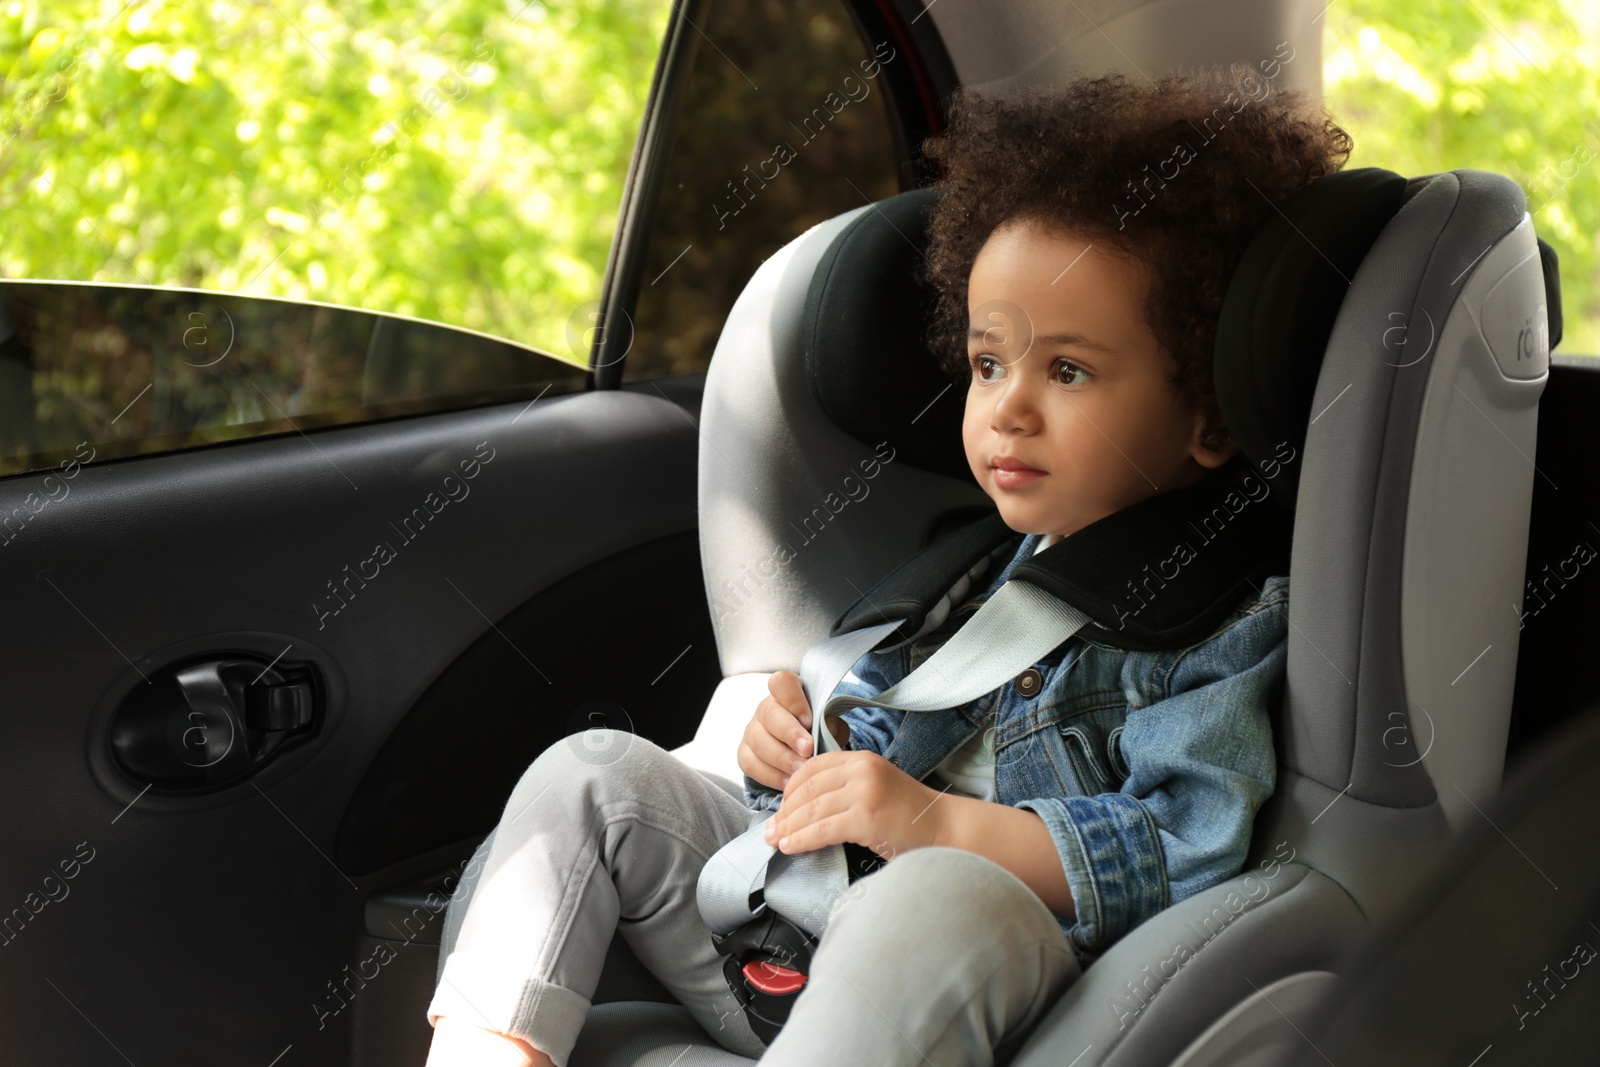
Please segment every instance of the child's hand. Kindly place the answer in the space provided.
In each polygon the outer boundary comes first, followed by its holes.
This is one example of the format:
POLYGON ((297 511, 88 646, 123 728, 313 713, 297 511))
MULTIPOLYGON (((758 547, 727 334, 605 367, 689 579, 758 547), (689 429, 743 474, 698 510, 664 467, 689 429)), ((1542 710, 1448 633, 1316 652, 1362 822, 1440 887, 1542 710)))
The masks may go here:
POLYGON ((767 822, 764 839, 785 854, 806 852, 833 844, 856 843, 891 861, 898 853, 942 842, 952 805, 968 802, 966 797, 948 797, 913 778, 896 765, 875 752, 847 751, 822 754, 805 762, 793 776, 778 808, 767 822))
MULTIPOLYGON (((770 788, 783 789, 789 777, 812 753, 812 725, 811 710, 798 675, 791 671, 781 670, 770 676, 768 683, 770 695, 762 700, 746 729, 738 751, 738 762, 743 772, 759 783, 770 788)), ((848 747, 848 728, 841 719, 836 718, 828 724, 842 747, 848 747)))

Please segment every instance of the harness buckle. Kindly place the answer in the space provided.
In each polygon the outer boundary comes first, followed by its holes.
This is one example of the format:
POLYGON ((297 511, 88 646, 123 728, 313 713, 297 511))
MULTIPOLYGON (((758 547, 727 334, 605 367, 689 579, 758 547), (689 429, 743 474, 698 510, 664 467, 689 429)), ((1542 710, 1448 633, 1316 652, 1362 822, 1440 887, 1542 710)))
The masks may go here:
MULTIPOLYGON (((749 921, 725 935, 712 934, 712 942, 718 953, 726 957, 723 962, 724 976, 756 1036, 769 1047, 786 1021, 793 1005, 808 983, 811 959, 820 940, 766 905, 749 921)), ((850 883, 888 862, 869 849, 847 842, 844 847, 850 883)))

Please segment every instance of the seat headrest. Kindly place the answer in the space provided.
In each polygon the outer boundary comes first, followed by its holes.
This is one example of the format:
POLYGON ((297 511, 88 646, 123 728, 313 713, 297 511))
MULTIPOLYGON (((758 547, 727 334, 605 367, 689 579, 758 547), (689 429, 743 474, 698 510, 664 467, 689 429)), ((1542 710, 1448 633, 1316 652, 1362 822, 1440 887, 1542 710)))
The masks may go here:
POLYGON ((1229 285, 1218 322, 1213 359, 1214 387, 1226 426, 1246 458, 1259 466, 1269 461, 1283 442, 1293 449, 1293 459, 1274 469, 1278 500, 1293 510, 1313 396, 1337 313, 1359 265, 1406 198, 1407 179, 1391 170, 1372 167, 1329 173, 1302 188, 1257 230, 1241 256, 1229 285))
MULTIPOLYGON (((927 221, 940 190, 932 186, 897 194, 864 211, 837 235, 820 259, 807 294, 801 330, 806 373, 817 404, 838 427, 871 448, 888 437, 902 463, 972 482, 960 433, 965 397, 944 375, 923 340, 936 295, 916 280, 913 270, 927 245, 927 221)), ((1407 179, 1380 167, 1330 173, 1302 188, 1256 232, 1242 254, 1224 301, 1213 358, 1218 404, 1243 457, 1258 466, 1282 458, 1281 441, 1302 453, 1312 397, 1335 318, 1357 267, 1406 197, 1407 179)), ((1300 464, 1290 461, 1272 470, 1280 491, 1272 494, 1292 510, 1300 464)))
POLYGON ((976 484, 966 459, 960 430, 966 395, 944 375, 923 339, 937 295, 914 278, 913 270, 927 247, 927 221, 939 194, 936 187, 905 191, 875 204, 842 229, 821 256, 808 289, 802 321, 802 342, 806 375, 819 408, 842 430, 870 447, 889 439, 898 462, 976 484))

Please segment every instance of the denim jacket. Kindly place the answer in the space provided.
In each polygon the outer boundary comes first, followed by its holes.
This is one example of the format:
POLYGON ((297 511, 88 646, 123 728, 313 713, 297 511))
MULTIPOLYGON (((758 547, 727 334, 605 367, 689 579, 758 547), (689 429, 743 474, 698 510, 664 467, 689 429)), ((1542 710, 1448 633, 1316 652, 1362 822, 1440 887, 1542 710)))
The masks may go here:
MULTIPOLYGON (((996 802, 1035 812, 1044 820, 1062 864, 1076 914, 1056 921, 1085 968, 1128 931, 1167 907, 1239 873, 1249 850, 1255 812, 1274 792, 1277 768, 1268 707, 1280 692, 1286 669, 1288 577, 1270 576, 1206 637, 1188 646, 1157 651, 1128 651, 1076 634, 1034 665, 1045 681, 1035 697, 1022 697, 1013 681, 965 705, 923 713, 864 707, 846 710, 851 750, 876 752, 919 781, 980 729, 993 727, 996 802)), ((864 655, 833 692, 877 696, 923 662, 1031 556, 1043 535, 1029 535, 986 590, 968 599, 933 631, 907 646, 864 655)), ((744 776, 745 802, 757 811, 776 811, 783 793, 744 776)))

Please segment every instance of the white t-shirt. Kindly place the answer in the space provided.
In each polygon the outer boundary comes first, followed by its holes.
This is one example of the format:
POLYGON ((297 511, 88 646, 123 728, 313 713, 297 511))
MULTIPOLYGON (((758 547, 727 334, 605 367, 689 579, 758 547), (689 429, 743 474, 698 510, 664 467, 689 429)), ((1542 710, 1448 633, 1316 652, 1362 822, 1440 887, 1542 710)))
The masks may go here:
MULTIPOLYGON (((941 789, 948 783, 950 793, 990 801, 996 801, 994 770, 994 725, 979 731, 956 749, 930 772, 927 781, 932 787, 941 789)), ((1034 550, 1035 554, 1059 540, 1058 535, 1051 534, 1042 538, 1034 550)))

